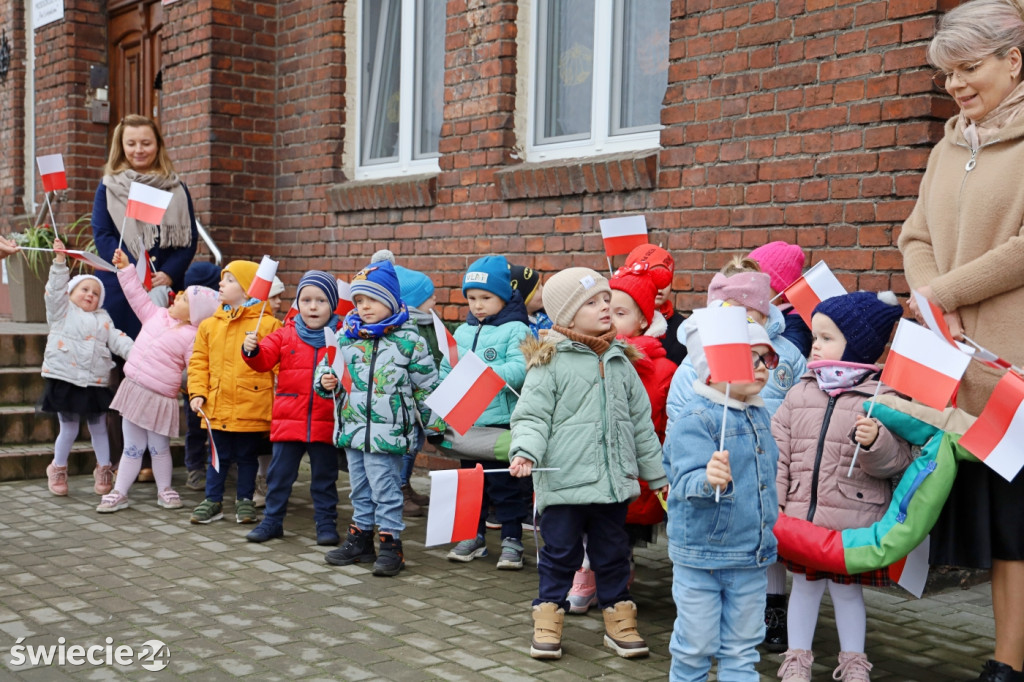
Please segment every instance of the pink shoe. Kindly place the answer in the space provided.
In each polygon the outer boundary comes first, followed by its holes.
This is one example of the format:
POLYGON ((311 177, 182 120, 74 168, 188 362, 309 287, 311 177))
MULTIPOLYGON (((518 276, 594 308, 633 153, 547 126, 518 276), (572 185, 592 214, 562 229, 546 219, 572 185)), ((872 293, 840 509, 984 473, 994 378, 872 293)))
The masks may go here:
POLYGON ((869 663, 865 653, 844 652, 840 652, 838 656, 839 664, 833 674, 833 680, 841 680, 845 682, 870 682, 869 672, 874 666, 869 663))
POLYGON ((570 605, 569 612, 573 614, 586 614, 590 607, 597 604, 595 576, 593 570, 581 568, 575 573, 571 590, 568 594, 568 600, 570 605))
POLYGON ((158 493, 158 506, 168 509, 177 509, 183 507, 179 494, 174 490, 168 487, 158 493))
POLYGON ((49 491, 54 495, 61 496, 68 496, 67 471, 67 466, 60 467, 53 464, 49 464, 46 469, 48 486, 49 491))
POLYGON ((810 682, 811 678, 811 670, 813 663, 813 653, 808 650, 790 649, 785 652, 783 662, 779 669, 777 674, 782 682, 810 682))
POLYGON ((112 490, 114 477, 111 465, 100 466, 98 465, 94 470, 93 474, 94 478, 94 493, 101 495, 106 495, 112 490))
POLYGON ((127 497, 123 495, 115 489, 114 491, 102 497, 99 505, 97 506, 96 511, 100 513, 112 513, 128 507, 130 503, 127 497))

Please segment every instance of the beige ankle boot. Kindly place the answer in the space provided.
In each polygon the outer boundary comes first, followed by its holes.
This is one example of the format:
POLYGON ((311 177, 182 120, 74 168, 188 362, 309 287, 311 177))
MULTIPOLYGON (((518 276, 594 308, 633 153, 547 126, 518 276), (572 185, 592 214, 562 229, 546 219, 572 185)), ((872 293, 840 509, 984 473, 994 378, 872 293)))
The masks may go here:
POLYGON ((532 657, 538 659, 558 659, 562 656, 561 639, 565 611, 554 603, 548 602, 533 606, 534 632, 530 652, 532 657))
POLYGON ((627 658, 641 657, 649 655, 649 649, 637 630, 637 611, 635 603, 631 601, 622 601, 603 610, 606 633, 604 639, 605 646, 613 649, 620 657, 627 658))

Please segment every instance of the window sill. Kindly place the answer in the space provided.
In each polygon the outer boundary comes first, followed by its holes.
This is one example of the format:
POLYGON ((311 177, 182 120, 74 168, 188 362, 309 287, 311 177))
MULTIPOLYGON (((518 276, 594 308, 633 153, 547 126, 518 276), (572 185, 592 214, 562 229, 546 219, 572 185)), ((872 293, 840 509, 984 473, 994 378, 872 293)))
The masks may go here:
POLYGON ((612 192, 655 188, 657 183, 658 159, 658 149, 627 153, 572 159, 563 159, 533 163, 525 163, 495 172, 495 182, 499 185, 503 200, 560 196, 587 193, 612 192))
POLYGON ((437 174, 433 173, 406 177, 371 179, 347 182, 330 187, 327 192, 330 210, 335 213, 381 209, 428 207, 436 205, 437 185, 437 174))

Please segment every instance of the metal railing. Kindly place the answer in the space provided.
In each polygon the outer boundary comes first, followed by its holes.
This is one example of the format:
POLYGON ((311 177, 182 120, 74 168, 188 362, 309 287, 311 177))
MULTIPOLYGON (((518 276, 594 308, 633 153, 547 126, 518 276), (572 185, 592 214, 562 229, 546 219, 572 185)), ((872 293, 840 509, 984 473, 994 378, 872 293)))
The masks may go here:
POLYGON ((196 219, 196 224, 199 235, 214 258, 215 264, 220 265, 223 259, 221 252, 210 235, 197 217, 196 219))

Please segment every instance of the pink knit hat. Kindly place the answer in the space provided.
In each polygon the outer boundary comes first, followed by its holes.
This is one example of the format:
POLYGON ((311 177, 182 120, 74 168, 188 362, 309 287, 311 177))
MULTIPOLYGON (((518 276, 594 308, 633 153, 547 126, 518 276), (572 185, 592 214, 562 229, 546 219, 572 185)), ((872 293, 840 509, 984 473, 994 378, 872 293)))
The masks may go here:
POLYGON ((759 247, 750 252, 749 257, 758 263, 762 271, 770 275, 770 286, 777 293, 781 292, 789 286, 800 277, 805 263, 805 255, 800 247, 783 241, 774 241, 759 247))
POLYGON ((219 292, 204 286, 194 285, 187 288, 189 308, 190 323, 194 326, 198 327, 201 322, 207 318, 213 316, 219 306, 219 292))
POLYGON ((769 277, 766 273, 756 272, 742 272, 728 277, 718 272, 713 278, 708 289, 708 304, 718 301, 734 301, 746 308, 758 311, 767 317, 770 313, 770 302, 769 277))

